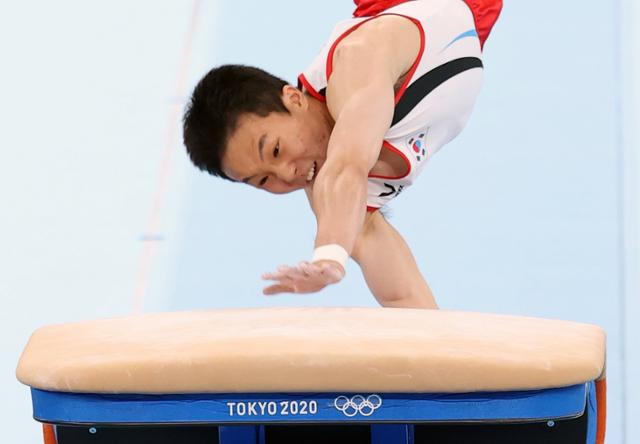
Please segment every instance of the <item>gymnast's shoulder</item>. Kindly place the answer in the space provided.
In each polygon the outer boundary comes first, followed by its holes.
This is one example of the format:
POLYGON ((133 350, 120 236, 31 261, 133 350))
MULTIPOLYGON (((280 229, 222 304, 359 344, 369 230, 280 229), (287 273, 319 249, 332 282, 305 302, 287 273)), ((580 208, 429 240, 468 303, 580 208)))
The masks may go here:
MULTIPOLYGON (((367 70, 371 76, 377 73, 388 73, 395 81, 410 69, 420 49, 421 38, 419 28, 408 18, 396 15, 382 15, 372 20, 368 20, 344 36, 336 45, 331 62, 333 72, 344 66, 350 69, 367 70)), ((331 85, 331 78, 328 84, 331 85)))

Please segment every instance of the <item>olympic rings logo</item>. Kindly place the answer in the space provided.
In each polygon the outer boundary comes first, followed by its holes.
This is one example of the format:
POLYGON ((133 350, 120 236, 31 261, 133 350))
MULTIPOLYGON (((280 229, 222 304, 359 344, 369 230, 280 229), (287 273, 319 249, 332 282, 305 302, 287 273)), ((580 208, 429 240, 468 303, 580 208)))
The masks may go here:
POLYGON ((350 398, 346 396, 339 396, 334 401, 334 407, 348 417, 353 417, 357 414, 367 417, 373 414, 375 410, 379 408, 382 404, 381 396, 374 394, 365 397, 361 395, 356 395, 350 398))

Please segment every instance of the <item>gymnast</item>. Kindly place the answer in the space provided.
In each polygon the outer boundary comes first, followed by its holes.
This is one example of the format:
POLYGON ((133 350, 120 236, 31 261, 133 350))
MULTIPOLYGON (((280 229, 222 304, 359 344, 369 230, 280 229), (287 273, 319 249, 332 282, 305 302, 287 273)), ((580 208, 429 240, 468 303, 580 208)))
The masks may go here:
POLYGON ((210 70, 195 87, 183 119, 184 142, 193 164, 210 174, 278 194, 304 189, 318 223, 313 258, 262 276, 273 282, 262 291, 266 294, 315 292, 344 278, 347 258, 352 257, 360 266, 368 287, 382 307, 438 308, 435 299, 406 242, 379 210, 414 182, 431 156, 461 132, 471 112, 482 81, 481 49, 500 12, 502 0, 355 0, 357 8, 352 19, 337 24, 324 48, 299 77, 297 87, 258 68, 228 64, 210 70))

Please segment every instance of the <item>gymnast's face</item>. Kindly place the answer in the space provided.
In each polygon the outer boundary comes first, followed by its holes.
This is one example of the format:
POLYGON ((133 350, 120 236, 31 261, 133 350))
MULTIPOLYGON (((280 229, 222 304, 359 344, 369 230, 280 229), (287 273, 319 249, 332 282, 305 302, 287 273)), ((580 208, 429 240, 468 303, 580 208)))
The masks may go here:
POLYGON ((307 96, 295 87, 288 85, 283 88, 282 100, 290 114, 273 112, 264 118, 253 114, 246 114, 239 117, 235 131, 230 136, 222 162, 222 168, 226 175, 234 179, 276 194, 288 193, 311 185, 326 158, 327 146, 333 123, 324 104, 307 96))

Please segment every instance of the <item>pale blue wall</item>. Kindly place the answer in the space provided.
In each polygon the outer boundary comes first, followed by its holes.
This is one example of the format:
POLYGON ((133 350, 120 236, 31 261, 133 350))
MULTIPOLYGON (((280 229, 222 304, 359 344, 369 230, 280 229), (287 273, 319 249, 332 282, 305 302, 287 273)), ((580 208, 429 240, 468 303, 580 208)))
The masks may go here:
MULTIPOLYGON (((2 311, 2 392, 1 414, 6 423, 15 425, 2 436, 17 444, 37 442, 38 427, 30 418, 28 390, 14 381, 15 362, 31 331, 42 324, 131 313, 136 283, 149 278, 141 309, 145 311, 235 306, 309 305, 375 305, 354 263, 345 282, 316 295, 263 298, 259 275, 277 265, 310 257, 314 222, 303 195, 278 197, 206 176, 190 167, 176 133, 175 107, 183 108, 185 98, 176 84, 183 55, 187 57, 189 89, 214 64, 239 62, 258 65, 292 81, 325 40, 333 23, 351 14, 349 0, 331 0, 311 9, 306 2, 213 1, 92 3, 68 1, 13 3, 0 17, 0 43, 3 56, 1 95, 0 201, 5 209, 0 224, 0 296, 6 309, 2 311), (167 136, 172 153, 165 190, 155 199, 167 136), (160 202, 158 229, 148 231, 154 201, 160 202), (196 32, 190 54, 184 50, 190 29, 196 32), (142 243, 145 234, 159 240, 142 243), (196 6, 198 22, 190 21, 196 6)), ((622 162, 623 144, 627 161, 639 140, 635 127, 637 85, 628 56, 640 38, 632 32, 640 16, 628 1, 621 17, 618 2, 509 2, 485 49, 485 86, 469 125, 460 137, 437 154, 419 181, 393 204, 391 220, 411 245, 443 308, 533 315, 597 323, 608 330, 609 419, 608 444, 640 442, 640 430, 629 419, 624 442, 623 413, 639 407, 638 377, 637 328, 632 326, 637 309, 637 232, 631 216, 638 210, 636 169, 622 162), (619 238, 625 220, 627 245, 619 238), (624 175, 627 191, 619 189, 624 175), (628 383, 623 386, 624 362, 628 383), (629 291, 624 299, 623 278, 629 291)))
MULTIPOLYGON (((29 444, 42 442, 39 426, 32 419, 28 389, 16 382, 14 372, 18 357, 32 330, 45 324, 126 314, 130 312, 140 262, 141 236, 145 233, 168 127, 176 127, 176 120, 168 121, 175 107, 181 111, 185 98, 176 96, 176 80, 195 3, 156 0, 93 2, 79 0, 3 2, 0 15, 0 208, 0 345, 0 396, 0 417, 3 421, 2 443, 29 444)), ((194 76, 206 68, 216 37, 217 2, 201 2, 189 67, 194 76)), ((168 239, 185 191, 181 186, 183 173, 189 171, 187 161, 178 154, 179 138, 170 139, 170 148, 174 155, 169 187, 161 217, 163 233, 168 239)), ((165 309, 168 303, 156 289, 164 286, 166 244, 159 242, 154 262, 153 297, 148 299, 146 309, 165 309)))

